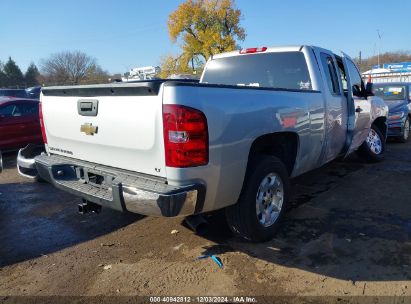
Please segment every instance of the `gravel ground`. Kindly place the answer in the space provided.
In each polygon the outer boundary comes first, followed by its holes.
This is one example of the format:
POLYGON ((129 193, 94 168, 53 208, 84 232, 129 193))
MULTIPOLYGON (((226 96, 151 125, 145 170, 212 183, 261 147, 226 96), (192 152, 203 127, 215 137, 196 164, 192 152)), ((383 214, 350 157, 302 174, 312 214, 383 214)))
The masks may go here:
POLYGON ((103 209, 101 214, 80 215, 76 213, 79 199, 56 189, 46 183, 34 183, 18 176, 15 166, 15 153, 5 154, 5 170, 0 175, 0 302, 11 303, 19 296, 116 296, 109 299, 115 302, 123 296, 299 296, 315 296, 316 301, 328 302, 326 296, 346 297, 359 296, 411 296, 411 144, 388 143, 386 160, 378 164, 365 164, 355 156, 348 159, 335 161, 322 168, 293 180, 293 195, 290 209, 280 231, 275 239, 267 243, 253 244, 232 237, 220 212, 207 217, 210 224, 202 235, 196 235, 183 224, 181 219, 150 218, 103 209), (201 254, 217 254, 221 259, 225 267, 221 270, 211 259, 195 260, 201 254), (179 233, 171 234, 174 229, 179 233))

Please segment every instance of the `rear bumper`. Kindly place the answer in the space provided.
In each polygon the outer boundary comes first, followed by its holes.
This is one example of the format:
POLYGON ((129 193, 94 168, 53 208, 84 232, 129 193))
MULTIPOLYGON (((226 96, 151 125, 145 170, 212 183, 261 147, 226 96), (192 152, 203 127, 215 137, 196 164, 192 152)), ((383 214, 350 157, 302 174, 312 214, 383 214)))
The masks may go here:
POLYGON ((185 186, 169 186, 165 179, 149 176, 114 168, 77 160, 61 156, 44 154, 35 157, 35 168, 40 177, 57 187, 91 202, 120 211, 127 211, 144 215, 169 217, 190 215, 201 212, 205 194, 205 186, 201 184, 193 184, 185 186))
POLYGON ((36 171, 35 161, 34 157, 41 154, 43 152, 45 152, 44 145, 39 145, 29 144, 25 148, 19 149, 17 157, 17 169, 19 174, 27 178, 34 179, 38 177, 37 170, 36 171))

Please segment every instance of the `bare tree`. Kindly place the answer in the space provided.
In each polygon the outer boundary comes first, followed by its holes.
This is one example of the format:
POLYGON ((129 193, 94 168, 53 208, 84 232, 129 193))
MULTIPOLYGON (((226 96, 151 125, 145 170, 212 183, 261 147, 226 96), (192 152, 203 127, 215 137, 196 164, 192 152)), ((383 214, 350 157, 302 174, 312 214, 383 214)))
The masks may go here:
POLYGON ((54 54, 47 59, 41 60, 41 71, 45 78, 46 83, 57 85, 77 85, 83 83, 89 83, 93 80, 100 83, 103 82, 107 82, 106 74, 97 63, 95 59, 80 51, 68 51, 54 54))

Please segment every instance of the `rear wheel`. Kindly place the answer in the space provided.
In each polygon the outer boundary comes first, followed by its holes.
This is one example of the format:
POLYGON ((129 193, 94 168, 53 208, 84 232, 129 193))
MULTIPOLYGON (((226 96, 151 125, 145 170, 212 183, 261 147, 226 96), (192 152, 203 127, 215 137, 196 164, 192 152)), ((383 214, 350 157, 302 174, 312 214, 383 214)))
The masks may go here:
POLYGON ((409 117, 407 117, 404 124, 403 133, 401 137, 399 137, 399 141, 403 143, 407 142, 409 138, 410 130, 410 121, 409 117))
POLYGON ((373 124, 370 129, 369 133, 366 139, 363 143, 358 150, 358 154, 364 159, 369 162, 378 162, 384 159, 385 148, 386 142, 385 144, 385 139, 380 130, 373 124))
POLYGON ((285 166, 279 159, 269 156, 260 156, 250 162, 244 185, 239 200, 235 205, 231 206, 226 209, 226 216, 230 229, 237 235, 251 241, 258 242, 269 240, 273 237, 285 213, 287 203, 289 188, 289 182, 288 173, 285 166))

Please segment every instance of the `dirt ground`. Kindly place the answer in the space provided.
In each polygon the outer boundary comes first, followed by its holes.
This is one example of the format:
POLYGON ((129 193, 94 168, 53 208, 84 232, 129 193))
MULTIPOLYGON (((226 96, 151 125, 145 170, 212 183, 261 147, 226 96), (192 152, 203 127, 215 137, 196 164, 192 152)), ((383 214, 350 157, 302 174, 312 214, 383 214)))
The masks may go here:
POLYGON ((34 183, 18 176, 15 167, 15 153, 5 155, 6 170, 0 174, 0 301, 7 302, 10 296, 136 295, 155 296, 271 296, 411 296, 411 142, 407 144, 391 143, 387 145, 386 161, 378 164, 365 164, 354 156, 344 161, 340 160, 293 180, 293 196, 291 205, 281 230, 273 241, 260 244, 251 244, 232 237, 220 213, 210 216, 208 228, 203 235, 196 235, 184 225, 179 218, 170 219, 145 217, 103 209, 101 214, 78 215, 77 210, 79 199, 56 189, 46 183, 34 183), (221 258, 225 268, 221 269, 210 259, 196 260, 202 254, 214 254, 221 258))

